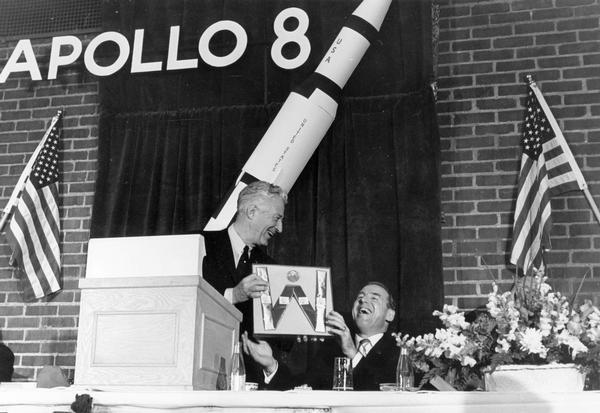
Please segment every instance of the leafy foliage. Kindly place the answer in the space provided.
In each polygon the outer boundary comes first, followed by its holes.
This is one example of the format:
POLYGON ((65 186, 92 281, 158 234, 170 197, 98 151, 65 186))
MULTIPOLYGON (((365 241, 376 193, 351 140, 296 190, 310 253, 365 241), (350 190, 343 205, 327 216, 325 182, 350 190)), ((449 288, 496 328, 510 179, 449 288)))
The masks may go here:
POLYGON ((483 377, 486 372, 493 372, 497 366, 505 364, 529 364, 576 363, 587 373, 597 376, 600 369, 600 310, 587 300, 578 308, 573 308, 567 299, 558 292, 553 292, 542 273, 524 278, 509 291, 500 293, 496 284, 488 296, 487 311, 479 314, 473 322, 467 322, 464 313, 454 306, 445 305, 442 311, 432 313, 441 320, 445 327, 433 333, 412 337, 396 333, 397 346, 408 348, 416 368, 424 373, 420 386, 437 375, 459 390, 471 390, 483 387, 483 377))

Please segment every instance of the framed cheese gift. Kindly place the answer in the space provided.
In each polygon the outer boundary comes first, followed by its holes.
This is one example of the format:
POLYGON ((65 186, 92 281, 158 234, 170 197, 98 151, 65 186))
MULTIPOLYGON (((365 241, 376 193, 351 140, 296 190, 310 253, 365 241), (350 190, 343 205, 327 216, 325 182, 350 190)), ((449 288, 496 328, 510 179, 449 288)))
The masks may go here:
POLYGON ((332 336, 326 331, 325 322, 325 315, 333 309, 330 269, 322 267, 253 264, 253 272, 269 283, 269 289, 253 301, 254 336, 332 336))

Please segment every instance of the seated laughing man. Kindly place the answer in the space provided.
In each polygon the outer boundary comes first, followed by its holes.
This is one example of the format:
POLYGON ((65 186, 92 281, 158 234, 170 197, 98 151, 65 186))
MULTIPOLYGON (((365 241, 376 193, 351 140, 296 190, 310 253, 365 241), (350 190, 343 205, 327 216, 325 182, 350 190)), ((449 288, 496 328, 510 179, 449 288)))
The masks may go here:
POLYGON ((332 389, 333 361, 335 357, 344 356, 352 359, 354 390, 379 390, 379 383, 395 382, 395 372, 399 353, 395 338, 388 332, 388 327, 395 317, 394 300, 387 287, 377 282, 369 282, 361 289, 353 303, 351 330, 340 312, 331 311, 326 317, 327 330, 335 336, 335 340, 327 340, 322 343, 317 343, 318 347, 315 357, 305 374, 297 375, 292 374, 289 368, 275 359, 271 348, 267 342, 250 340, 245 333, 242 337, 244 351, 248 354, 263 368, 264 382, 259 384, 260 389, 285 390, 305 383, 314 389, 332 389))

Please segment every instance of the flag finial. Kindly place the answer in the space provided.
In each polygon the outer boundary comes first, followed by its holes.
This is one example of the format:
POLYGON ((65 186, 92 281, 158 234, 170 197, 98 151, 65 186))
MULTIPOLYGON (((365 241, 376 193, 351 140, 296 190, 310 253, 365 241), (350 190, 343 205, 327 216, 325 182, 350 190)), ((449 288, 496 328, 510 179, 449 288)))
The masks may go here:
POLYGON ((528 73, 525 77, 525 79, 529 86, 535 84, 535 79, 533 75, 529 74, 528 73))

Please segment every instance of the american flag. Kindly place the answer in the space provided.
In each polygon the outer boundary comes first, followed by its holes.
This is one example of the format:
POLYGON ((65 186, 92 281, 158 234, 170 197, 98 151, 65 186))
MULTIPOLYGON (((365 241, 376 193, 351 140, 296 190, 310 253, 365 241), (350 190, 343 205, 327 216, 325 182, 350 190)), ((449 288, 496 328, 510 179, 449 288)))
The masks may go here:
POLYGON ((521 142, 523 152, 518 183, 518 194, 515 211, 513 229, 513 241, 510 262, 527 274, 534 268, 540 269, 543 261, 542 250, 550 248, 551 211, 550 196, 573 190, 584 190, 586 184, 574 158, 555 120, 537 86, 533 83, 529 88, 521 142))
POLYGON ((58 148, 61 125, 60 114, 47 133, 45 143, 38 153, 22 192, 21 196, 16 203, 7 233, 8 238, 13 252, 12 259, 26 275, 23 280, 25 300, 38 299, 62 289, 59 281, 61 268, 59 242, 60 226, 58 204, 58 187, 59 183, 58 162, 58 148))

